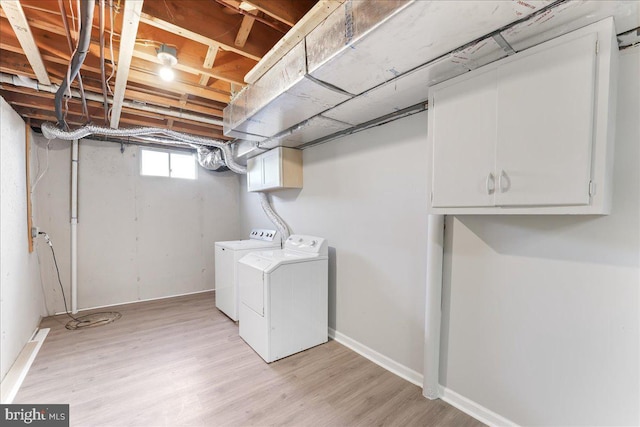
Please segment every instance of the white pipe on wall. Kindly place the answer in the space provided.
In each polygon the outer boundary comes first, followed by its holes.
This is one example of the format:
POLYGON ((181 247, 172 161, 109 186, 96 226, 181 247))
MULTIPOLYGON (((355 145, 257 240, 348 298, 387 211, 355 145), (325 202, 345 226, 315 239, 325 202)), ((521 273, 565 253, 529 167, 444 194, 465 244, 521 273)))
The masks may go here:
POLYGON ((439 376, 441 309, 442 282, 444 239, 444 215, 428 215, 427 244, 427 263, 426 300, 424 354, 423 395, 429 399, 437 399, 439 395, 439 376))
POLYGON ((78 191, 78 140, 74 138, 72 146, 71 175, 71 238, 71 295, 71 310, 73 314, 78 313, 77 300, 77 217, 78 205, 77 201, 78 191))

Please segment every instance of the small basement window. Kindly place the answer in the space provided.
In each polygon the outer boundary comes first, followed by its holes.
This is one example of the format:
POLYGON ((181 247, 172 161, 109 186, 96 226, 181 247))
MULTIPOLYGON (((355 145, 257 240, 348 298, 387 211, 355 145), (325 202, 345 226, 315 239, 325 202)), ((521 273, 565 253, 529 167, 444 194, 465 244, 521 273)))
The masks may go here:
POLYGON ((189 179, 196 179, 196 163, 194 154, 174 151, 140 148, 140 175, 147 176, 156 176, 189 179))

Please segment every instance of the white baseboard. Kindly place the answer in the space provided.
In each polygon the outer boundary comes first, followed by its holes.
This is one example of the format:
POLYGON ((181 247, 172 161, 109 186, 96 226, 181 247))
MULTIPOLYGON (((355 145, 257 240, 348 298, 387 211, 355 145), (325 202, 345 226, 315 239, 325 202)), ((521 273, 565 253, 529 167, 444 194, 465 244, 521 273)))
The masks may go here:
POLYGON ((378 352, 355 340, 329 327, 329 336, 339 343, 347 347, 366 358, 387 370, 416 385, 422 388, 423 384, 423 375, 401 364, 378 352))
MULTIPOLYGON (((167 299, 203 293, 211 292, 215 292, 215 289, 209 289, 205 290, 179 294, 159 297, 137 300, 106 305, 83 308, 78 310, 79 312, 104 308, 109 308, 117 306, 145 302, 167 299)), ((65 314, 65 312, 58 312, 53 315, 58 315, 65 314)))
POLYGON ((511 427, 517 427, 519 425, 471 400, 445 387, 440 386, 440 399, 482 422, 490 426, 511 427))
POLYGON ((27 342, 13 364, 0 385, 0 402, 3 404, 11 404, 24 380, 43 342, 50 330, 49 328, 36 330, 31 340, 27 342))

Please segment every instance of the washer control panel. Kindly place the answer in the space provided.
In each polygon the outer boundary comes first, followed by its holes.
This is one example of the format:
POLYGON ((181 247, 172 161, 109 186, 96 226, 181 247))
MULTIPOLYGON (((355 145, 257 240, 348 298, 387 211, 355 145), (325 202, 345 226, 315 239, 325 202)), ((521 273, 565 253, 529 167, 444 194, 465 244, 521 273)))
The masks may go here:
POLYGON ((268 241, 274 241, 275 238, 277 233, 275 230, 261 229, 252 229, 251 233, 250 234, 250 239, 268 241))
POLYGON ((285 250, 289 250, 311 254, 327 255, 327 243, 325 239, 320 237, 305 235, 291 235, 286 241, 284 247, 285 250))

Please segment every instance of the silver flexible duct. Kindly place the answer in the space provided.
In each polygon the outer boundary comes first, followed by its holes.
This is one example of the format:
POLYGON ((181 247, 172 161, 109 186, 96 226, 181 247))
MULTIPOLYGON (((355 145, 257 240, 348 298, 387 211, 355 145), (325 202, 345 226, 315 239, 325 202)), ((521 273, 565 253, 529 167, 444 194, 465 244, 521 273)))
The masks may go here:
POLYGON ((210 148, 202 146, 198 146, 197 149, 197 159, 200 166, 208 170, 216 171, 221 168, 226 166, 220 149, 218 148, 210 148))
POLYGON ((269 201, 268 194, 265 192, 258 192, 260 199, 261 205, 265 213, 271 222, 274 224, 281 235, 283 240, 287 240, 290 235, 290 233, 287 225, 284 221, 272 208, 269 201))
POLYGON ((176 140, 197 145, 218 148, 222 151, 225 163, 229 169, 238 174, 246 174, 246 167, 237 163, 233 157, 232 149, 226 141, 196 136, 183 133, 171 130, 151 127, 142 127, 122 129, 115 129, 92 125, 86 125, 77 129, 69 131, 61 130, 51 123, 46 122, 40 127, 45 138, 50 139, 56 138, 66 140, 80 139, 88 136, 94 134, 119 137, 130 136, 153 135, 159 134, 167 136, 176 140))
MULTIPOLYGON (((72 131, 65 131, 58 128, 50 122, 44 122, 41 127, 42 132, 45 138, 50 139, 56 138, 66 140, 80 139, 93 134, 121 137, 128 136, 146 136, 159 134, 167 136, 176 140, 182 144, 194 144, 199 146, 212 147, 218 148, 224 157, 224 162, 229 169, 234 172, 240 174, 247 174, 247 168, 237 163, 233 157, 232 151, 230 146, 226 141, 212 139, 190 135, 175 131, 165 129, 149 127, 143 127, 124 129, 115 129, 91 125, 86 125, 72 131)), ((284 221, 271 207, 267 193, 263 192, 259 192, 261 206, 268 218, 276 227, 285 241, 290 234, 287 224, 284 221)))

